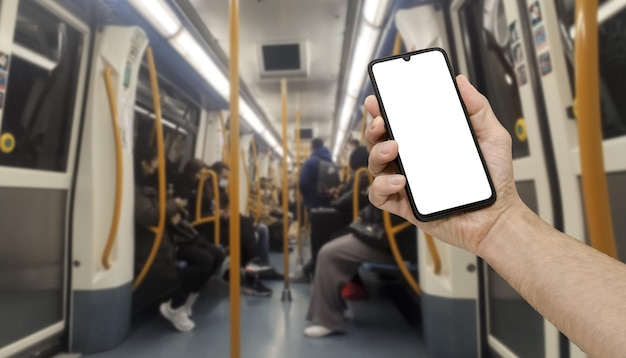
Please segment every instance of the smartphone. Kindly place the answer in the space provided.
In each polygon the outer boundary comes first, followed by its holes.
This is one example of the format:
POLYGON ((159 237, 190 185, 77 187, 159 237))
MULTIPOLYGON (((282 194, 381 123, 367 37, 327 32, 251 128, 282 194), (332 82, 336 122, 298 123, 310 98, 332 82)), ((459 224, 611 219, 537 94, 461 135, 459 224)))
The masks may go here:
POLYGON ((490 205, 496 200, 496 193, 454 78, 451 71, 448 57, 443 49, 433 48, 375 60, 369 64, 368 70, 389 136, 397 142, 399 147, 398 166, 407 179, 406 189, 415 217, 421 221, 431 221, 490 205))

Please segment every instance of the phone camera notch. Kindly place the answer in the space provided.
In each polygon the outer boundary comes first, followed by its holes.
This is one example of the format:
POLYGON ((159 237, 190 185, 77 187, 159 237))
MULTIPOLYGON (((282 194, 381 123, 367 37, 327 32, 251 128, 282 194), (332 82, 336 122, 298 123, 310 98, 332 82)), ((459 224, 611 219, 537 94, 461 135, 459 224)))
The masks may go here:
POLYGON ((408 62, 409 60, 410 62, 411 56, 407 55, 408 56, 404 56, 402 57, 404 61, 408 62))

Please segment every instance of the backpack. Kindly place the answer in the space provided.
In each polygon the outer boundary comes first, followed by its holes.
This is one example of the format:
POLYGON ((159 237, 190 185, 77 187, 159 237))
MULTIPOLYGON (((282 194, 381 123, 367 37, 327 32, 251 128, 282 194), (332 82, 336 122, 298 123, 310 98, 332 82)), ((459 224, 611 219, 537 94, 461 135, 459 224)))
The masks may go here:
POLYGON ((323 159, 319 159, 319 164, 317 176, 317 180, 318 194, 326 196, 329 189, 339 186, 340 182, 339 170, 338 166, 331 162, 323 159))

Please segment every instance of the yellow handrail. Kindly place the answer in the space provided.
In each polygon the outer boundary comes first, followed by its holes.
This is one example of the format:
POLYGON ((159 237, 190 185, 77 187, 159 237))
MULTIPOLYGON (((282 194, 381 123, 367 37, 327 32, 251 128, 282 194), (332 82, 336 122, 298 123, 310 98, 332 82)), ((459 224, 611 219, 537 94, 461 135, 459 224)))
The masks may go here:
MULTIPOLYGON (((288 216, 288 187, 287 158, 288 154, 287 137, 287 83, 284 77, 281 81, 282 109, 282 147, 283 151, 282 164, 282 199, 283 221, 283 255, 284 277, 284 289, 287 293, 289 289, 289 266, 288 227, 289 223, 288 216)), ((284 295, 283 300, 287 298, 284 295)))
POLYGON ((155 131, 157 142, 158 166, 158 175, 159 181, 158 185, 159 205, 159 218, 156 236, 150 253, 145 263, 133 284, 133 289, 136 289, 142 283, 153 263, 162 242, 164 232, 166 217, 166 189, 165 164, 161 108, 158 84, 157 75, 152 49, 148 46, 146 53, 148 60, 149 72, 152 91, 155 117, 155 131))
POLYGON ((123 188, 123 160, 122 143, 119 122, 117 104, 111 79, 111 74, 113 70, 111 66, 107 66, 104 72, 105 85, 109 102, 115 143, 116 165, 115 167, 116 183, 113 214, 108 237, 102 256, 102 263, 106 270, 111 268, 110 256, 117 237, 117 233, 120 219, 123 188))
MULTIPOLYGON (((229 158, 229 164, 231 168, 231 174, 229 180, 230 206, 229 232, 230 252, 230 283, 229 287, 230 301, 230 358, 239 358, 241 354, 241 347, 240 326, 241 322, 240 313, 240 277, 238 273, 240 269, 240 238, 239 187, 240 183, 239 168, 239 158, 236 154, 229 158)), ((239 0, 230 0, 229 15, 230 57, 229 70, 230 92, 230 139, 229 144, 234 152, 240 147, 239 139, 240 131, 239 93, 240 89, 239 66, 239 0)))
POLYGON ((369 184, 371 185, 373 181, 373 178, 369 171, 367 167, 363 167, 356 170, 354 174, 353 195, 353 222, 359 218, 359 212, 360 190, 360 178, 362 173, 367 173, 368 175, 369 184))
POLYGON ((258 151, 257 147, 256 142, 253 137, 251 142, 252 156, 253 156, 254 174, 253 181, 255 186, 256 194, 257 192, 256 199, 256 207, 257 211, 254 219, 255 223, 258 223, 261 215, 262 205, 260 176, 259 173, 259 166, 258 151))
POLYGON ((410 273, 406 265, 398 248, 397 243, 395 238, 395 234, 407 228, 413 224, 406 222, 401 224, 394 227, 391 222, 391 215, 388 211, 383 211, 383 217, 384 225, 390 245, 391 250, 394 258, 402 274, 413 290, 419 296, 421 292, 419 285, 415 279, 410 273))
POLYGON ((360 135, 360 139, 359 141, 360 145, 364 145, 365 137, 365 133, 367 118, 367 110, 364 106, 363 108, 363 113, 361 121, 361 128, 360 135))
POLYGON ((247 162, 246 159, 245 152, 243 148, 241 148, 240 153, 240 158, 242 161, 244 169, 244 172, 246 180, 246 186, 249 190, 248 191, 248 199, 246 203, 245 213, 247 217, 250 213, 251 207, 250 203, 251 183, 252 181, 250 177, 249 167, 247 162))
POLYGON ((214 222, 214 242, 217 246, 220 242, 220 213, 221 215, 220 198, 217 173, 210 169, 205 169, 201 171, 201 176, 198 185, 196 204, 196 216, 191 226, 197 226, 205 223, 214 222), (213 199, 215 204, 213 214, 205 217, 202 216, 202 208, 204 188, 207 176, 211 177, 213 189, 213 199))
POLYGON ((575 74, 577 105, 577 117, 581 167, 582 187, 587 225, 591 246, 616 259, 617 254, 612 221, 603 156, 599 82, 598 45, 598 22, 597 18, 598 0, 576 0, 576 14, 575 61, 576 65, 575 74))
POLYGON ((433 271, 435 275, 439 275, 441 271, 441 259, 437 248, 433 238, 429 233, 423 231, 428 250, 433 262, 433 271))
POLYGON ((300 132, 300 126, 301 114, 299 108, 296 113, 296 166, 295 181, 296 211, 297 233, 297 248, 298 262, 302 264, 302 228, 301 201, 301 195, 299 189, 300 165, 300 144, 301 146, 300 139, 301 141, 300 132))
POLYGON ((222 131, 223 140, 224 142, 222 148, 222 159, 224 163, 229 164, 230 152, 229 154, 228 136, 226 130, 225 120, 222 111, 219 111, 219 119, 222 131))

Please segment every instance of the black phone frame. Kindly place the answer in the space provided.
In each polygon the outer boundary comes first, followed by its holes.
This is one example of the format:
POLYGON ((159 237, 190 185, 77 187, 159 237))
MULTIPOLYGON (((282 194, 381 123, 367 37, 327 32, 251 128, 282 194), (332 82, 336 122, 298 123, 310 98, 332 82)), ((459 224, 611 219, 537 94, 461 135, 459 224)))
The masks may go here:
MULTIPOLYGON (((373 72, 373 66, 378 63, 399 59, 406 61, 406 58, 425 53, 435 51, 442 53, 449 71, 454 86, 472 136, 475 146, 477 150, 492 193, 490 197, 484 200, 466 204, 429 214, 423 214, 419 212, 415 204, 413 195, 410 188, 408 179, 407 179, 405 188, 413 213, 417 219, 422 222, 427 222, 442 219, 457 214, 477 210, 489 206, 494 203, 497 197, 496 191, 477 139, 466 108, 454 77, 448 55, 442 48, 436 47, 429 48, 376 59, 370 62, 368 66, 368 73, 379 105, 380 111, 388 133, 389 139, 394 140, 394 138, 373 72)), ((406 176, 399 153, 396 159, 401 175, 406 176)))

